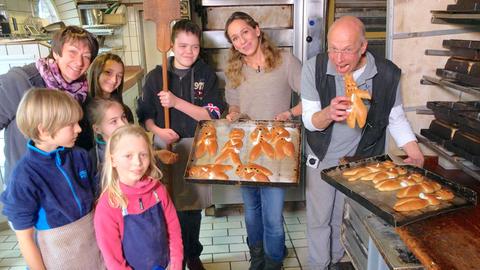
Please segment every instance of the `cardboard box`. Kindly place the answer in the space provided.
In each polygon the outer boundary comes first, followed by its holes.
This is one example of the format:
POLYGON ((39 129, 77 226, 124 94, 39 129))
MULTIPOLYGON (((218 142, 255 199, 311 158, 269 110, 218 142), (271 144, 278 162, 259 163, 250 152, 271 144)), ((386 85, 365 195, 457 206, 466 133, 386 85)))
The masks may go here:
POLYGON ((104 14, 103 17, 103 24, 119 25, 123 25, 126 24, 126 19, 125 14, 104 14))

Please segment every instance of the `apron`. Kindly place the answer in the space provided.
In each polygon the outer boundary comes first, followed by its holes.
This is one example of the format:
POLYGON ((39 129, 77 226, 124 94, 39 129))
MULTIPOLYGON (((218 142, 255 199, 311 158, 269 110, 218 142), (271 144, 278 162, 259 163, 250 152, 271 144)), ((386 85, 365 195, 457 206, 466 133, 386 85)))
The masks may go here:
POLYGON ((157 203, 153 206, 142 213, 129 215, 126 208, 122 208, 122 212, 124 223, 124 231, 122 245, 124 256, 127 262, 133 269, 142 270, 156 270, 165 269, 169 263, 169 247, 168 243, 164 212, 157 194, 154 190, 153 192, 157 203))
POLYGON ((78 220, 63 226, 51 229, 37 231, 37 240, 44 264, 47 270, 53 270, 76 269, 80 270, 89 269, 95 270, 106 269, 104 262, 96 241, 93 222, 93 211, 78 220))
MULTIPOLYGON (((167 167, 168 173, 173 179, 173 192, 172 199, 177 211, 197 210, 201 210, 211 206, 212 204, 212 187, 208 184, 198 184, 186 182, 184 176, 193 142, 193 138, 181 138, 178 142, 173 144, 173 151, 179 155, 179 160, 174 164, 167 167)), ((155 146, 165 149, 165 144, 156 135, 154 141, 155 146)))

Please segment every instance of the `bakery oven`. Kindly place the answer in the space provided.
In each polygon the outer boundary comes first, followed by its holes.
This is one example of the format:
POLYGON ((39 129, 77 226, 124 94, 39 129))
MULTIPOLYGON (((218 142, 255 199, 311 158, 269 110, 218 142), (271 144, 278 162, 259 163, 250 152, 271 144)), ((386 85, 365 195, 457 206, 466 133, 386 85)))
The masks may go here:
MULTIPOLYGON (((324 50, 325 8, 325 0, 320 0, 202 0, 198 10, 200 15, 203 32, 203 46, 206 60, 216 69, 221 88, 225 88, 225 78, 224 71, 228 57, 230 45, 224 36, 224 28, 226 20, 234 11, 242 11, 248 13, 259 23, 261 28, 267 33, 272 41, 282 50, 288 50, 303 62, 309 58, 324 50)), ((212 200, 213 204, 229 204, 242 202, 241 194, 239 188, 235 186, 213 185, 212 200)), ((299 188, 288 188, 286 197, 286 201, 301 201, 305 200, 304 183, 302 178, 299 188)))

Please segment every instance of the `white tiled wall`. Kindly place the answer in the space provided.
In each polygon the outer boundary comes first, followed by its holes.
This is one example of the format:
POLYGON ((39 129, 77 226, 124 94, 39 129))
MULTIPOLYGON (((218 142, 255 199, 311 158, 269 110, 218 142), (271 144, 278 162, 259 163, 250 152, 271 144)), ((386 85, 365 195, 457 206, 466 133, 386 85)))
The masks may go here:
POLYGON ((20 45, 16 44, 6 45, 0 45, 0 74, 4 74, 11 68, 15 66, 22 66, 31 63, 40 57, 44 57, 48 56, 49 51, 49 47, 45 44, 41 43, 33 43, 31 44, 26 44, 20 45))
POLYGON ((132 6, 128 6, 127 11, 127 23, 121 28, 124 49, 122 53, 123 53, 123 59, 126 65, 141 65, 140 38, 140 32, 139 13, 137 9, 132 6))
POLYGON ((54 1, 61 20, 67 25, 78 25, 82 24, 80 23, 79 14, 76 5, 76 1, 74 0, 52 0, 54 1))

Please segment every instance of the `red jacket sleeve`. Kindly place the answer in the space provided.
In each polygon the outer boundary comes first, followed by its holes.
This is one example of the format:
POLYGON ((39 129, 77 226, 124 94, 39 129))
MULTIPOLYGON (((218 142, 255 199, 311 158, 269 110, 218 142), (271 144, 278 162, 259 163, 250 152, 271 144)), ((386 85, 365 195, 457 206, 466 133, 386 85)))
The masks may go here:
POLYGON ((121 232, 123 232, 123 220, 120 208, 114 208, 109 205, 108 200, 108 195, 104 192, 100 198, 95 210, 94 221, 95 232, 98 246, 103 256, 107 269, 124 270, 131 270, 123 256, 122 245, 122 239, 121 232))

